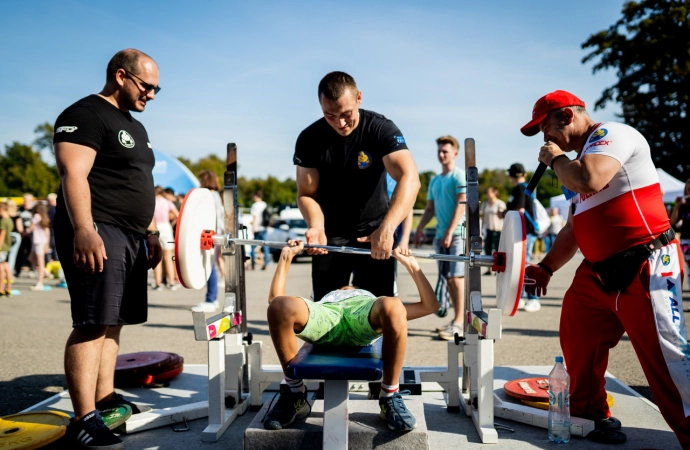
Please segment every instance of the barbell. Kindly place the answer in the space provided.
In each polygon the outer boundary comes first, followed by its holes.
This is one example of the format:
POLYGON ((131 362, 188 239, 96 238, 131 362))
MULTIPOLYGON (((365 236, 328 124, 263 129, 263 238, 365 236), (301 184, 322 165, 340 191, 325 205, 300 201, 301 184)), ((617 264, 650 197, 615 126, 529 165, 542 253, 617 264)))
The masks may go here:
MULTIPOLYGON (((211 191, 203 188, 194 188, 188 192, 181 206, 176 227, 175 248, 175 264, 180 282, 185 288, 200 289, 204 287, 210 275, 214 261, 214 251, 216 246, 229 251, 223 253, 232 256, 242 254, 234 250, 236 245, 266 246, 272 248, 284 248, 287 242, 244 239, 233 236, 229 233, 216 233, 216 207, 211 191)), ((510 211, 506 215, 498 249, 491 255, 480 255, 470 251, 468 255, 453 255, 418 252, 410 252, 410 256, 422 259, 465 263, 472 267, 490 267, 497 275, 497 307, 502 310, 504 315, 515 315, 524 283, 526 240, 525 218, 523 214, 515 211, 510 211)), ((371 255, 371 249, 342 246, 305 244, 305 249, 323 249, 329 252, 364 255, 371 255)), ((244 267, 244 261, 238 261, 238 267, 244 267)))

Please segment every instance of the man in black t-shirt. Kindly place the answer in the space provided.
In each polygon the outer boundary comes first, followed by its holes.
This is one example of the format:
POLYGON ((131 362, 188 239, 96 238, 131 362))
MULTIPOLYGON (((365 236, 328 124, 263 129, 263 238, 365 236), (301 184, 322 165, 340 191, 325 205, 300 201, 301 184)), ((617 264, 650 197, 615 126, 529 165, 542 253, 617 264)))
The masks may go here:
MULTIPOLYGON (((526 186, 525 170, 523 165, 519 163, 515 163, 509 167, 508 174, 511 182, 514 186, 512 190, 506 206, 508 211, 517 211, 525 213, 526 239, 526 262, 530 262, 534 246, 538 236, 535 230, 533 221, 535 219, 533 198, 525 192, 526 186), (532 219, 527 217, 528 213, 532 219)), ((527 302, 520 300, 519 307, 527 312, 537 312, 541 307, 538 297, 532 294, 527 294, 528 299, 527 302)), ((525 293, 523 288, 523 295, 525 293)))
MULTIPOLYGON (((54 226, 57 247, 70 294, 73 328, 65 349, 65 373, 74 413, 67 432, 67 439, 92 448, 120 449, 125 444, 104 425, 99 412, 124 404, 129 405, 135 413, 145 410, 114 393, 114 374, 121 326, 142 323, 147 320, 147 271, 161 260, 161 248, 153 216, 155 200, 152 172, 154 158, 146 131, 140 122, 133 118, 129 111, 141 112, 158 91, 159 70, 153 59, 138 50, 127 49, 117 53, 108 64, 106 84, 101 93, 83 98, 65 110, 55 122, 54 147, 61 183, 57 201, 54 226)), ((123 423, 119 420, 110 427, 123 423)))
MULTIPOLYGON (((305 237, 308 244, 348 246, 371 249, 371 257, 345 253, 327 253, 322 249, 311 249, 313 297, 319 306, 337 303, 338 314, 316 306, 313 302, 300 297, 281 297, 278 301, 269 300, 269 329, 279 355, 290 355, 295 331, 300 328, 298 311, 307 314, 309 322, 319 329, 315 344, 331 342, 327 339, 341 330, 343 335, 354 337, 371 328, 373 314, 380 320, 383 334, 387 336, 383 341, 384 365, 380 396, 381 417, 386 419, 391 430, 403 432, 416 428, 416 421, 406 408, 400 395, 398 382, 406 350, 406 326, 400 327, 400 317, 407 317, 402 301, 394 297, 394 260, 391 256, 396 228, 408 215, 416 198, 420 183, 415 163, 397 126, 380 114, 360 109, 362 95, 351 76, 342 72, 333 72, 326 75, 319 85, 318 94, 324 117, 309 126, 299 135, 293 160, 297 167, 298 205, 308 225, 305 237), (355 270, 361 295, 349 311, 343 297, 323 299, 325 295, 347 286, 355 270), (387 192, 386 171, 397 183, 390 200, 387 192), (374 303, 386 306, 375 310, 374 303)), ((291 425, 295 419, 308 415, 307 393, 302 380, 289 378, 286 373, 287 389, 281 389, 280 397, 266 417, 265 429, 279 429, 291 425)), ((424 276, 414 273, 415 281, 424 276)))
POLYGON ((420 184, 416 166, 402 134, 393 122, 379 114, 359 108, 363 97, 351 75, 341 72, 331 72, 320 81, 318 92, 319 100, 324 116, 305 129, 298 137, 293 161, 297 167, 298 205, 308 225, 305 237, 308 244, 332 245, 371 248, 371 258, 351 254, 331 253, 313 249, 308 252, 313 255, 312 268, 313 298, 318 301, 327 293, 348 284, 353 270, 357 271, 358 287, 369 291, 378 296, 394 296, 394 259, 390 258, 396 228, 405 218, 413 206, 420 184), (387 171, 397 182, 392 198, 388 197, 385 175, 387 171))

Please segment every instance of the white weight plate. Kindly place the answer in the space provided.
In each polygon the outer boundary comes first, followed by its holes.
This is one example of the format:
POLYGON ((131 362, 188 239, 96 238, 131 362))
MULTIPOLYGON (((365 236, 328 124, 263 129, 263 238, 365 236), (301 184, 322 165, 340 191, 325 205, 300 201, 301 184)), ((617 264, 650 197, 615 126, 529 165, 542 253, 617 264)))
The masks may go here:
POLYGON ((496 277, 497 289, 496 293, 497 301, 497 308, 501 309, 503 315, 512 316, 516 313, 521 296, 524 282, 526 247, 526 235, 525 218, 523 214, 517 211, 508 211, 505 217, 497 252, 504 252, 506 256, 506 268, 504 272, 498 272, 496 277))
POLYGON ((214 260, 214 249, 206 250, 201 250, 201 235, 204 230, 215 230, 216 224, 216 218, 215 203, 211 192, 204 188, 194 188, 188 192, 181 206, 176 227, 175 246, 175 264, 179 280, 184 287, 194 289, 202 289, 210 276, 214 260))

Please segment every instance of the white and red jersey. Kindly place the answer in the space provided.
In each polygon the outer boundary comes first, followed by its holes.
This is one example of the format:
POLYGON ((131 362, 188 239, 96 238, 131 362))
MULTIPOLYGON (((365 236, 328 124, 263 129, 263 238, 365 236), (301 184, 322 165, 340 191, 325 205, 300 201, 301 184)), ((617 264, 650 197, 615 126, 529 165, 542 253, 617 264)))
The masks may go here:
POLYGON ((577 194, 570 200, 573 204, 573 225, 576 241, 585 258, 590 261, 597 262, 634 246, 647 243, 668 229, 670 224, 663 202, 658 176, 651 158, 650 148, 645 138, 636 130, 628 125, 612 122, 605 122, 597 125, 588 138, 578 160, 589 154, 605 155, 616 159, 622 166, 603 189, 593 194, 577 194))

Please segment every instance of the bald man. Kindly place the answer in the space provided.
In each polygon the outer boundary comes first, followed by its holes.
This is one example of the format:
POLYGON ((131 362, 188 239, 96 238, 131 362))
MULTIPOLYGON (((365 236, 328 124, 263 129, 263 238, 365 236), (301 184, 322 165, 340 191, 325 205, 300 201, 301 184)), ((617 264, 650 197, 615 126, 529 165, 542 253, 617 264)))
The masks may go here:
POLYGON ((89 95, 67 108, 55 122, 54 147, 61 183, 57 199, 54 225, 57 247, 70 294, 73 328, 65 349, 65 374, 74 412, 66 437, 76 445, 91 449, 121 449, 125 444, 109 430, 122 424, 127 416, 106 425, 101 417, 121 405, 128 405, 135 414, 145 409, 128 401, 114 391, 114 374, 121 326, 143 323, 147 318, 147 270, 161 262, 161 249, 156 224, 153 218, 155 199, 152 173, 154 157, 146 130, 129 111, 141 112, 160 90, 158 66, 152 58, 135 49, 125 49, 114 55, 107 66, 106 83, 100 94, 89 95))

